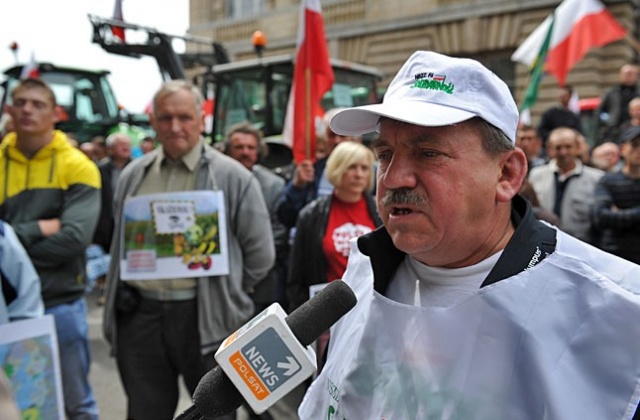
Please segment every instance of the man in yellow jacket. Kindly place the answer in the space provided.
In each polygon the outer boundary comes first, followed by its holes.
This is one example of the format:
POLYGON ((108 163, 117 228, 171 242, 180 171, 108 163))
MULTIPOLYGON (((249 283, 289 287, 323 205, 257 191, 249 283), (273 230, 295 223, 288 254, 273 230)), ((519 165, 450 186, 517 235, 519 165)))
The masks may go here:
POLYGON ((68 142, 66 135, 54 128, 58 118, 54 93, 45 82, 35 79, 27 79, 20 82, 12 92, 12 104, 8 107, 15 125, 15 131, 6 136, 0 147, 0 217, 11 225, 28 253, 40 277, 45 312, 55 317, 62 371, 65 411, 69 419, 98 419, 98 410, 88 378, 90 361, 86 315, 87 309, 84 294, 86 278, 85 265, 85 250, 92 238, 97 222, 100 209, 100 176, 96 165, 68 142))

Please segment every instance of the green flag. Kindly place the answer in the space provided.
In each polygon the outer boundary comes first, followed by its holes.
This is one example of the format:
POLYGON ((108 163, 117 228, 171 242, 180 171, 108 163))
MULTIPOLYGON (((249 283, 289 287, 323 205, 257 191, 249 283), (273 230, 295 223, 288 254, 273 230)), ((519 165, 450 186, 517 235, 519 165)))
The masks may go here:
POLYGON ((551 23, 548 30, 539 52, 535 60, 532 64, 530 72, 530 82, 525 94, 523 102, 521 106, 521 113, 529 109, 536 103, 538 94, 539 85, 543 76, 545 63, 551 40, 555 19, 555 10, 551 17, 551 23))

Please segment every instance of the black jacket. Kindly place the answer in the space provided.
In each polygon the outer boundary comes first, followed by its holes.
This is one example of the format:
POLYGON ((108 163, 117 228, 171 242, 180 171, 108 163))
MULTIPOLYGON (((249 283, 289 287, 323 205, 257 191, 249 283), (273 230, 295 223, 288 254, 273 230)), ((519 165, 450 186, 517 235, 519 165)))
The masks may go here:
MULTIPOLYGON (((327 263, 323 252, 322 243, 326 231, 333 195, 331 194, 316 199, 303 208, 297 220, 295 237, 291 252, 291 256, 287 287, 287 293, 290 309, 293 310, 309 299, 309 286, 326 282, 327 263)), ((369 214, 372 218, 376 227, 380 226, 382 222, 377 212, 375 202, 371 194, 365 193, 369 214)))
POLYGON ((310 203, 318 197, 318 188, 320 184, 328 158, 323 158, 315 161, 313 165, 314 167, 314 181, 300 188, 294 186, 292 180, 288 181, 277 208, 277 216, 281 223, 289 229, 295 227, 300 212, 304 206, 310 203))
POLYGON ((555 128, 562 127, 568 127, 573 128, 580 132, 582 132, 581 122, 579 116, 570 110, 562 107, 556 106, 545 111, 541 118, 538 128, 538 132, 543 141, 543 147, 546 147, 546 143, 549 135, 555 128))
POLYGON ((94 234, 93 243, 100 245, 106 253, 109 253, 112 239, 114 226, 113 203, 114 192, 112 185, 112 175, 114 166, 112 161, 109 159, 105 162, 100 164, 98 167, 102 181, 101 198, 102 205, 97 227, 94 234))

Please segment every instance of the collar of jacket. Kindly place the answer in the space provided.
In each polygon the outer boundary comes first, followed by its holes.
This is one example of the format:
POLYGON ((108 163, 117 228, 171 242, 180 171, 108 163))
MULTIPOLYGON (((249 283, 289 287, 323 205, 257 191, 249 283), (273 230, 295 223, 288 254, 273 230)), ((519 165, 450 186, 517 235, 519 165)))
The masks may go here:
MULTIPOLYGON (((140 165, 144 168, 144 172, 148 171, 151 166, 155 163, 157 159, 165 159, 165 156, 160 146, 152 151, 137 158, 135 160, 140 162, 140 165)), ((199 162, 202 165, 207 164, 210 159, 212 158, 212 154, 215 154, 214 149, 210 146, 206 144, 201 137, 198 144, 193 147, 199 147, 201 151, 199 162)))
MULTIPOLYGON (((112 158, 108 157, 106 161, 103 162, 105 163, 99 163, 98 166, 101 167, 105 167, 110 169, 116 168, 116 166, 112 158)), ((128 158, 125 163, 120 169, 124 169, 128 164, 132 162, 132 158, 128 158)))
POLYGON ((64 149, 74 148, 68 141, 66 134, 58 130, 54 130, 52 140, 38 151, 31 159, 29 159, 17 148, 17 134, 14 132, 8 134, 2 142, 2 148, 9 159, 20 162, 25 163, 30 160, 45 160, 49 159, 56 153, 64 149))
POLYGON ((569 177, 581 175, 584 170, 584 165, 579 158, 575 158, 575 167, 569 171, 563 174, 563 171, 558 167, 556 159, 552 159, 549 163, 549 167, 553 170, 553 172, 557 174, 563 178, 569 178, 569 177))
MULTIPOLYGON (((516 228, 514 234, 503 251, 498 261, 482 284, 483 287, 509 277, 534 266, 556 250, 556 231, 535 218, 529 202, 517 195, 512 200, 511 220, 516 228)), ((358 239, 358 249, 370 258, 374 274, 374 289, 380 293, 384 294, 398 267, 406 255, 395 247, 384 226, 370 233, 362 236, 358 239)))

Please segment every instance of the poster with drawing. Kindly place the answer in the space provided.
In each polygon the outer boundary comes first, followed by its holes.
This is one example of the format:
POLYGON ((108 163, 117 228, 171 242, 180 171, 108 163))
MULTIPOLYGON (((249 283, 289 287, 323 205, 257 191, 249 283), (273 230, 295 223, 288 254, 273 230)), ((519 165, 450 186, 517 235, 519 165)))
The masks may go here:
POLYGON ((62 387, 57 338, 53 315, 46 315, 38 318, 11 322, 0 326, 0 359, 3 371, 9 381, 16 404, 22 419, 57 419, 61 420, 65 419, 62 391, 62 387))
POLYGON ((223 193, 219 191, 185 191, 132 197, 124 202, 122 226, 122 257, 120 261, 121 279, 126 280, 148 280, 225 275, 229 273, 226 216, 223 193))

